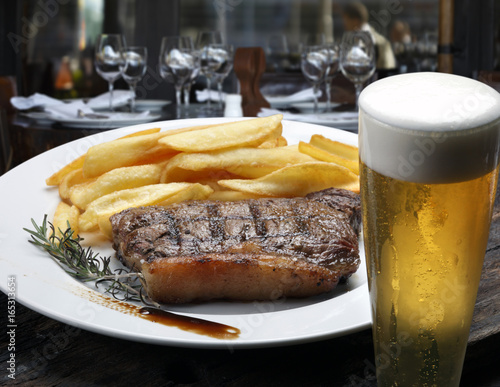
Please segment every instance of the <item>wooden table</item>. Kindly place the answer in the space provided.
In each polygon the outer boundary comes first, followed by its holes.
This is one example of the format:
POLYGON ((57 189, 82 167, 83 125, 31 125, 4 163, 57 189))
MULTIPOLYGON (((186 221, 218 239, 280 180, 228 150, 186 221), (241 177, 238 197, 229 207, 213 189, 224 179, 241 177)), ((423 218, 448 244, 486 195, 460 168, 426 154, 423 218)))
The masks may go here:
MULTIPOLYGON (((41 386, 113 386, 130 385, 173 386, 177 385, 210 386, 376 386, 371 333, 369 329, 335 339, 285 347, 262 349, 215 350, 179 348, 138 343, 100 335, 66 325, 17 304, 16 317, 18 324, 16 336, 16 378, 13 382, 7 378, 6 364, 8 357, 6 334, 0 343, 0 383, 4 385, 41 386)), ((484 266, 464 368, 462 382, 463 386, 483 387, 500 385, 499 353, 500 343, 500 201, 497 197, 484 266)), ((0 310, 5 319, 7 315, 7 297, 0 292, 0 310)), ((2 273, 4 282, 9 273, 2 273)))

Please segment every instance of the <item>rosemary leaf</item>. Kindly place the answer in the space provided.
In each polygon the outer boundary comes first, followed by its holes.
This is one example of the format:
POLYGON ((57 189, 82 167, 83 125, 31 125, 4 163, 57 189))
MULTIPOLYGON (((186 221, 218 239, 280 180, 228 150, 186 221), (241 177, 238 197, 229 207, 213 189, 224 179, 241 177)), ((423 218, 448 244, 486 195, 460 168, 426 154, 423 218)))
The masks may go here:
POLYGON ((95 287, 104 286, 104 292, 121 301, 137 301, 149 305, 159 306, 144 294, 142 274, 123 268, 112 270, 110 267, 111 257, 103 257, 92 251, 91 247, 85 248, 79 243, 83 240, 79 235, 75 235, 69 224, 65 231, 59 230, 61 236, 57 236, 53 225, 48 220, 46 214, 40 226, 32 218, 31 220, 34 230, 24 228, 31 236, 29 242, 46 251, 59 266, 71 276, 83 282, 95 281, 95 287))

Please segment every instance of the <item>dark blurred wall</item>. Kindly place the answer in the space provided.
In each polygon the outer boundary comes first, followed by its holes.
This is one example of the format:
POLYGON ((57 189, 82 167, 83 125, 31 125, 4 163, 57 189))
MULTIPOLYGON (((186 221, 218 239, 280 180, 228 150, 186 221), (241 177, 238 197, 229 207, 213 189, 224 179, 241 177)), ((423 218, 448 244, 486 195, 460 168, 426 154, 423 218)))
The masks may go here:
POLYGON ((19 35, 20 9, 20 2, 16 1, 0 1, 0 76, 11 75, 16 75, 17 69, 19 65, 15 51, 10 39, 12 39, 13 35, 19 35))

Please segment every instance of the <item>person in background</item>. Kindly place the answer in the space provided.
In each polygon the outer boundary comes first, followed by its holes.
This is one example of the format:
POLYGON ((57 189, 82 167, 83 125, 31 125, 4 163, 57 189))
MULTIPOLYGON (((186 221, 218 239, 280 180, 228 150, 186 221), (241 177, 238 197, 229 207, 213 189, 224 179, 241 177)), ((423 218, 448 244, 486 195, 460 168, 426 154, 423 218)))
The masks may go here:
POLYGON ((362 30, 370 33, 376 47, 377 59, 377 64, 376 66, 378 70, 390 70, 396 68, 396 61, 390 42, 373 28, 368 22, 369 16, 367 8, 361 2, 353 2, 345 5, 342 10, 342 17, 345 30, 348 31, 362 30))

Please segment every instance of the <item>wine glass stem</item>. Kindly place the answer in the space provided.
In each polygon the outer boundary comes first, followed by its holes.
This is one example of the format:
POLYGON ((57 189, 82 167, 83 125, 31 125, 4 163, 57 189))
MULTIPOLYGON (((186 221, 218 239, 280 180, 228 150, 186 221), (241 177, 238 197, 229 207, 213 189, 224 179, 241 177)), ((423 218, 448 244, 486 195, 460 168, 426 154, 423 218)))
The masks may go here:
POLYGON ((132 93, 132 94, 130 102, 130 110, 132 113, 135 112, 135 107, 136 91, 136 84, 134 83, 130 85, 130 89, 132 93))
POLYGON ((190 98, 191 82, 188 81, 184 86, 183 90, 184 96, 184 105, 187 107, 189 107, 190 103, 190 98))
POLYGON ((314 109, 314 113, 317 113, 318 111, 318 99, 317 94, 319 89, 319 85, 318 84, 314 84, 313 87, 313 91, 314 109))
POLYGON ((109 88, 109 110, 112 111, 113 111, 113 98, 114 82, 110 81, 108 82, 109 88))
POLYGON ((222 81, 220 81, 217 83, 218 93, 218 103, 219 109, 222 109, 223 107, 223 95, 222 90, 223 84, 222 86, 222 81))
POLYGON ((355 83, 355 99, 356 109, 358 108, 358 104, 359 98, 362 88, 362 83, 355 83))
POLYGON ((208 94, 207 101, 207 108, 210 109, 211 107, 211 78, 209 77, 207 77, 207 96, 208 94))
POLYGON ((175 90, 176 88, 176 102, 177 118, 180 118, 181 112, 181 97, 182 85, 176 85, 175 90))
POLYGON ((326 104, 326 111, 329 112, 331 111, 331 86, 330 81, 326 81, 325 85, 326 99, 327 97, 326 104))

